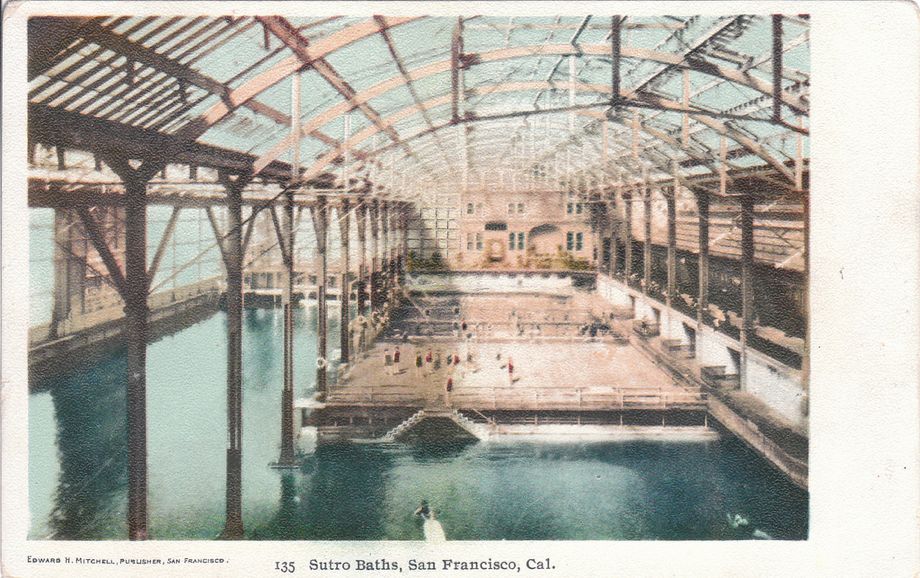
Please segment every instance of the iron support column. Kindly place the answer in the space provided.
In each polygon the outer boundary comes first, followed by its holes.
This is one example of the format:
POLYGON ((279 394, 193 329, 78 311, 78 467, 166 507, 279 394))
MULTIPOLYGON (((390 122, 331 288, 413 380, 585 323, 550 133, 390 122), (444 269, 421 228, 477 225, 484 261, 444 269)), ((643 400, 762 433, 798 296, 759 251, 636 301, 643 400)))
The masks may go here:
POLYGON ((340 289, 341 293, 340 341, 341 363, 350 363, 350 348, 351 340, 349 335, 350 325, 350 262, 350 202, 347 198, 341 201, 341 208, 338 220, 340 233, 342 254, 341 258, 342 268, 340 289))
POLYGON ((618 209, 618 204, 623 202, 620 187, 614 190, 609 210, 612 216, 610 220, 611 256, 609 266, 609 274, 611 278, 615 277, 619 258, 617 249, 620 230, 620 221, 618 209))
POLYGON ((371 268, 369 276, 370 286, 369 292, 370 306, 370 311, 376 311, 379 305, 378 300, 378 277, 377 273, 378 269, 379 247, 379 204, 377 200, 372 200, 370 207, 371 243, 371 268))
POLYGON ((382 255, 382 259, 381 270, 383 278, 383 287, 384 295, 388 295, 390 287, 390 275, 391 271, 390 266, 389 220, 389 205, 386 201, 382 201, 380 205, 381 217, 382 255))
POLYGON ((146 356, 148 321, 147 294, 148 290, 146 246, 146 181, 135 178, 124 179, 126 200, 125 211, 125 271, 126 283, 124 299, 125 303, 127 350, 127 378, 128 482, 128 532, 130 540, 144 540, 148 538, 147 517, 146 368, 146 356))
POLYGON ((244 534, 242 515, 242 474, 241 470, 242 436, 242 310, 243 306, 242 291, 242 189, 246 181, 241 177, 234 181, 224 176, 223 183, 227 193, 228 215, 228 228, 224 242, 227 279, 227 291, 226 295, 228 344, 227 355, 227 393, 228 431, 226 497, 226 519, 223 537, 227 539, 241 539, 244 534))
POLYGON ((698 214, 698 285, 697 318, 698 326, 702 329, 708 305, 709 271, 709 198, 707 194, 701 192, 696 195, 698 214))
POLYGON ((775 13, 772 17, 772 91, 773 103, 772 117, 775 123, 782 121, 782 106, 783 42, 783 16, 775 13))
POLYGON ((676 185, 674 190, 670 196, 666 196, 667 208, 667 241, 668 245, 667 260, 667 280, 666 301, 669 308, 672 306, 674 297, 677 291, 676 258, 677 260, 676 249, 676 185))
POLYGON ((744 196, 741 200, 741 273, 742 311, 741 344, 741 387, 746 388, 747 372, 748 342, 753 332, 754 297, 753 288, 753 270, 755 251, 753 228, 754 206, 754 199, 750 196, 744 196))
POLYGON ((314 223, 317 243, 317 251, 320 262, 317 286, 317 360, 316 389, 317 399, 324 401, 327 389, 327 366, 328 362, 327 345, 327 308, 326 299, 327 277, 327 205, 325 196, 319 196, 313 208, 314 223))
POLYGON ((406 262, 408 255, 408 236, 409 210, 409 205, 405 202, 401 208, 400 214, 401 222, 401 230, 402 234, 401 241, 401 245, 400 264, 399 271, 402 276, 405 272, 406 268, 406 262))
POLYGON ((294 407, 294 355, 293 351, 294 335, 294 305, 293 301, 294 285, 294 259, 293 254, 295 239, 293 226, 294 212, 293 190, 288 190, 285 196, 286 200, 283 223, 283 239, 279 239, 285 266, 285 274, 283 292, 283 312, 284 316, 283 345, 283 385, 281 415, 281 450, 279 460, 280 465, 291 465, 295 464, 293 415, 294 407))
POLYGON ((624 269, 626 284, 629 285, 633 262, 633 242, 632 238, 633 232, 633 195, 631 190, 624 198, 625 222, 624 246, 625 252, 625 258, 624 269))
POLYGON ((357 206, 355 211, 360 259, 358 276, 357 305, 358 315, 365 316, 368 314, 367 307, 367 293, 368 281, 366 229, 367 225, 367 215, 368 209, 366 204, 370 201, 364 200, 357 206))
POLYGON ((651 281, 652 263, 651 213, 652 207, 652 188, 646 183, 643 184, 644 192, 643 200, 644 212, 644 235, 643 256, 643 275, 644 283, 643 292, 648 295, 651 281))

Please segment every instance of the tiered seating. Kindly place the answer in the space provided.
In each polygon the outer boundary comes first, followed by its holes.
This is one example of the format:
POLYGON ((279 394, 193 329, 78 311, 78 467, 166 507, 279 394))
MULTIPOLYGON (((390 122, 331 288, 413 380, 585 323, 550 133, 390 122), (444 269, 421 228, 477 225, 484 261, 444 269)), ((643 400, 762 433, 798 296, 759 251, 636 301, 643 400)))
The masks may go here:
POLYGON ((685 343, 679 339, 661 339, 661 347, 662 351, 671 356, 678 359, 693 359, 695 356, 695 349, 693 345, 685 343))
POLYGON ((702 379, 711 386, 724 389, 736 389, 740 387, 740 376, 736 373, 726 373, 726 366, 705 366, 700 369, 702 379))

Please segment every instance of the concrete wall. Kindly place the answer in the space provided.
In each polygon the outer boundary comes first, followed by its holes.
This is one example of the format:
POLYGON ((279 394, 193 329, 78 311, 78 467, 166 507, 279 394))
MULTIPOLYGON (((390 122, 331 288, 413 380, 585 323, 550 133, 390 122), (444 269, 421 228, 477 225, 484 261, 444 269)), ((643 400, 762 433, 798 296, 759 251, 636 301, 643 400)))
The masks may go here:
MULTIPOLYGON (((807 394, 802 385, 801 372, 752 349, 748 349, 747 374, 742 389, 752 394, 796 426, 806 426, 808 421, 807 406, 807 394)), ((653 308, 661 311, 661 338, 678 339, 689 344, 689 336, 683 324, 696 328, 696 320, 674 310, 668 311, 663 304, 657 302, 605 275, 599 275, 597 285, 599 294, 615 306, 622 307, 630 305, 630 297, 634 298, 636 303, 634 318, 654 320, 653 308)), ((705 325, 696 335, 696 361, 699 366, 726 366, 726 373, 738 373, 738 368, 729 350, 741 353, 741 343, 705 325)))

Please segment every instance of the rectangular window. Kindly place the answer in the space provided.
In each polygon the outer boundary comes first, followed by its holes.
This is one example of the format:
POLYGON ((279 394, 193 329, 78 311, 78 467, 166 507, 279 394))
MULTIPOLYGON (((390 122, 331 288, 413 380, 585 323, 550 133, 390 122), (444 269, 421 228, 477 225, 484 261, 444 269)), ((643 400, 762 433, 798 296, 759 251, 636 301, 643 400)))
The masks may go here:
POLYGON ((576 206, 576 214, 582 214, 583 210, 583 204, 581 203, 577 203, 576 206))
POLYGON ((517 246, 518 250, 524 250, 525 240, 525 233, 521 232, 520 231, 517 235, 517 246))
POLYGON ((511 232, 510 234, 509 232, 509 250, 514 250, 515 246, 515 233, 511 232))
POLYGON ((483 248, 482 235, 481 233, 476 233, 476 250, 482 250, 483 248))
POLYGON ((567 214, 572 214, 574 206, 573 203, 569 203, 567 204, 567 208, 566 210, 567 214))
POLYGON ((473 234, 471 233, 467 233, 466 239, 467 243, 467 249, 468 251, 472 251, 474 247, 473 234))
POLYGON ((583 248, 583 233, 579 231, 576 235, 576 251, 581 251, 583 248))
POLYGON ((470 215, 474 214, 474 204, 472 203, 468 203, 467 206, 466 210, 466 214, 470 215))
POLYGON ((477 203, 476 208, 476 213, 481 216, 483 213, 483 204, 481 203, 477 203))
POLYGON ((517 210, 518 214, 524 214, 525 210, 525 206, 524 203, 518 203, 517 206, 517 210))
POLYGON ((510 215, 514 213, 514 209, 515 207, 514 203, 509 203, 508 206, 508 214, 510 215))
POLYGON ((568 251, 572 251, 574 248, 574 236, 573 232, 567 232, 566 237, 566 247, 568 251))

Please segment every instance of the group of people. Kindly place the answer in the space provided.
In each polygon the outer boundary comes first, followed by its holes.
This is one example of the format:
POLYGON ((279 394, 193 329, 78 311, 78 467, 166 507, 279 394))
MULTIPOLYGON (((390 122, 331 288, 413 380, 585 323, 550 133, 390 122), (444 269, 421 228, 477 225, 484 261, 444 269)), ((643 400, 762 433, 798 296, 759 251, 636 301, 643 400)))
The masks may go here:
POLYGON ((392 353, 392 355, 388 348, 384 350, 384 370, 387 375, 397 375, 402 373, 401 364, 401 352, 398 345, 392 353))

